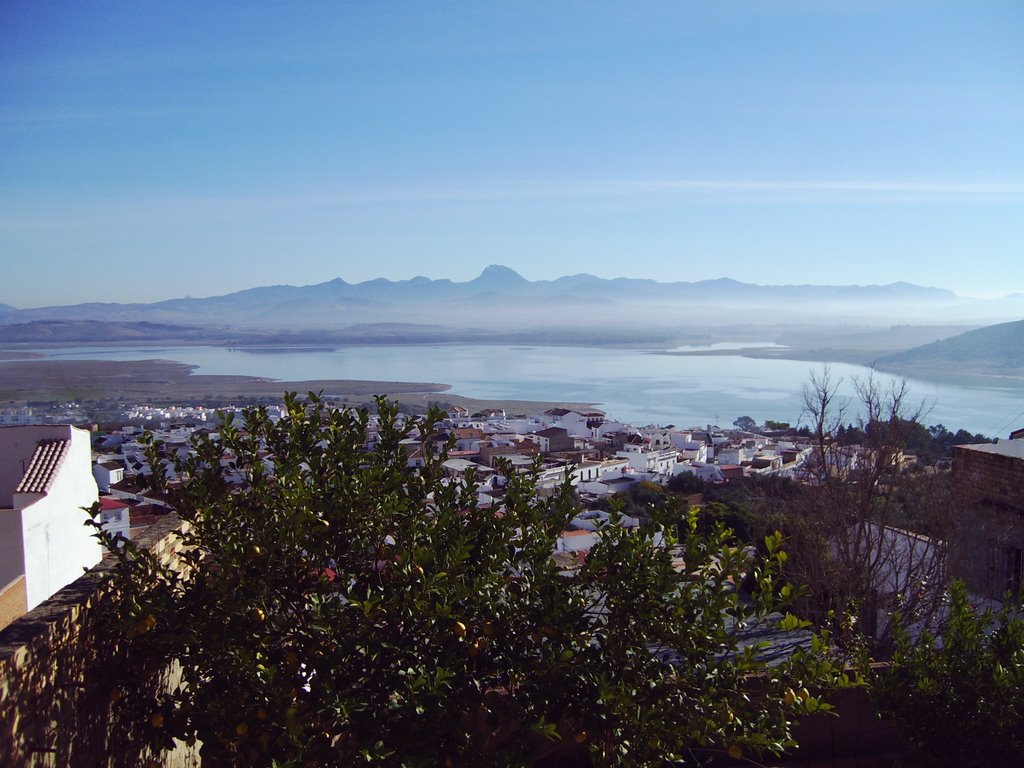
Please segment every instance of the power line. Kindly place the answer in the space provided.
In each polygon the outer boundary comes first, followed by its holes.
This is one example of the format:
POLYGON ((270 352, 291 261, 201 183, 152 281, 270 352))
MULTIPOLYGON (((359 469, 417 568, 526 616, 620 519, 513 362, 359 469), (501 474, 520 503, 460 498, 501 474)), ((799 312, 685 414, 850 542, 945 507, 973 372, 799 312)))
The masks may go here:
POLYGON ((1023 409, 1008 420, 1008 422, 998 429, 997 432, 1001 433, 1009 427, 1019 419, 1024 417, 1024 409, 1023 409))

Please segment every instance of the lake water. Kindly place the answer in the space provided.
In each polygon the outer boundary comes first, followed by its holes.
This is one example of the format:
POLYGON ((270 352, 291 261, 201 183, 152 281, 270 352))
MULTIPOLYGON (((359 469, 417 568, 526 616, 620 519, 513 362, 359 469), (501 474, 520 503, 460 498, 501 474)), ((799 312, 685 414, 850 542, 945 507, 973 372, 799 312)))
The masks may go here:
MULTIPOLYGON (((769 419, 798 423, 802 414, 801 390, 811 371, 821 371, 823 365, 804 361, 745 358, 738 355, 667 355, 648 350, 581 347, 450 344, 443 345, 352 346, 310 350, 300 348, 251 351, 208 347, 82 348, 38 351, 52 358, 123 360, 166 359, 197 365, 200 374, 261 376, 284 380, 351 379, 450 383, 452 393, 480 399, 513 399, 594 403, 611 417, 636 424, 729 425, 739 416, 747 414, 759 422, 769 419)), ((912 400, 931 407, 923 422, 1001 437, 1024 424, 1024 386, 973 386, 910 380, 912 400)), ((834 362, 831 366, 833 377, 865 377, 867 368, 834 362)), ((875 374, 883 385, 895 379, 888 374, 875 374)), ((841 391, 853 394, 848 385, 841 391)))

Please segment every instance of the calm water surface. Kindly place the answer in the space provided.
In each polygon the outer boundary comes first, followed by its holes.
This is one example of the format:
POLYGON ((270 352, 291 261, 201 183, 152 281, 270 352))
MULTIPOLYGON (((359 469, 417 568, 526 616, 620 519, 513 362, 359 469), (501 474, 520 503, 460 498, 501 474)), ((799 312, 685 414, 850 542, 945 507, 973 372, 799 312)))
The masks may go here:
MULTIPOLYGON (((821 371, 823 365, 802 361, 746 358, 732 355, 700 356, 663 355, 650 350, 575 347, 450 344, 446 345, 406 345, 248 351, 209 347, 78 348, 39 351, 57 359, 137 360, 159 358, 197 365, 200 374, 260 376, 292 381, 320 379, 354 379, 450 383, 452 393, 483 399, 514 399, 595 403, 612 417, 638 424, 656 423, 688 426, 715 423, 728 425, 740 415, 798 423, 802 414, 801 390, 811 371, 821 371)), ((1010 429, 1024 426, 1024 387, 979 387, 910 380, 913 401, 931 406, 923 422, 1005 437, 1010 429)), ((867 368, 833 362, 832 375, 847 380, 869 374, 867 368)), ((896 379, 886 373, 875 375, 884 385, 896 379)), ((848 385, 842 391, 853 394, 848 385)))

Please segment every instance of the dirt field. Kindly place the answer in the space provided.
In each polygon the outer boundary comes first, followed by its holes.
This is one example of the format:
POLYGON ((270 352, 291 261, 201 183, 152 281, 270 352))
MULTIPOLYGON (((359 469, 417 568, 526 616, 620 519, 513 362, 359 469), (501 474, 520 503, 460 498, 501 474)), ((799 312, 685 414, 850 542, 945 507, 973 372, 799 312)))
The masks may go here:
POLYGON ((0 400, 11 401, 64 399, 91 400, 110 398, 137 401, 177 399, 183 400, 216 397, 257 397, 278 396, 287 391, 323 391, 327 395, 346 395, 369 396, 374 394, 433 393, 446 391, 447 385, 435 383, 351 381, 281 381, 255 377, 194 375, 194 366, 165 360, 119 361, 18 360, 0 364, 0 400))
POLYGON ((514 400, 477 400, 448 393, 449 385, 441 383, 345 380, 282 381, 257 377, 196 375, 194 366, 166 360, 121 361, 56 360, 14 360, 0 363, 0 403, 58 400, 92 401, 110 399, 135 403, 158 402, 184 403, 200 400, 236 401, 245 398, 280 398, 285 391, 321 392, 328 397, 345 398, 355 403, 371 402, 374 395, 385 395, 421 410, 433 402, 445 406, 459 404, 474 412, 486 407, 503 408, 509 413, 533 413, 554 406, 586 408, 590 405, 583 403, 542 402, 514 400))

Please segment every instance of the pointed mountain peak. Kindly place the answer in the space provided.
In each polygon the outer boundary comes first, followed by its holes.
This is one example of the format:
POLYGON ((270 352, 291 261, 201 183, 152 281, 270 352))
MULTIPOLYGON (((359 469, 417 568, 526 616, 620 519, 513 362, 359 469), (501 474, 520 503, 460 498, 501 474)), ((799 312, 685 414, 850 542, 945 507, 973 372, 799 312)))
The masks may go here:
POLYGON ((519 284, 528 282, 521 275, 511 268, 501 265, 488 265, 478 277, 470 282, 474 284, 500 285, 519 284))

